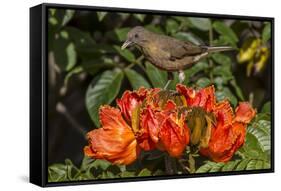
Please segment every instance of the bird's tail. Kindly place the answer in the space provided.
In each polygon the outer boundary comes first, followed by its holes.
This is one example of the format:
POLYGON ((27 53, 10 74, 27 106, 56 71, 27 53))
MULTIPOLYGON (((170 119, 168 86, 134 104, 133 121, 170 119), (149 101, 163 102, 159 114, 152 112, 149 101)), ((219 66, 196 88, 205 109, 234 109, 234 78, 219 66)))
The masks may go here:
POLYGON ((207 52, 214 52, 229 51, 234 50, 234 48, 229 46, 214 46, 212 47, 205 47, 207 48, 207 52))

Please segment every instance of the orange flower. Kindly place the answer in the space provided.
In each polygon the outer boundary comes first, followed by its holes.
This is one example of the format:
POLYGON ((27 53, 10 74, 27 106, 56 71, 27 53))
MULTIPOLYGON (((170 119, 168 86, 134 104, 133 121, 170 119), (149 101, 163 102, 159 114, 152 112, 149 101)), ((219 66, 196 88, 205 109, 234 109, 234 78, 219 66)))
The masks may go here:
POLYGON ((89 145, 84 148, 85 155, 98 159, 104 159, 109 161, 115 164, 123 164, 127 165, 135 161, 139 153, 139 150, 134 134, 131 129, 124 120, 121 115, 121 112, 117 109, 107 106, 102 106, 99 113, 102 127, 91 131, 87 134, 89 141, 89 145))
POLYGON ((204 140, 209 140, 207 145, 205 146, 200 145, 200 153, 211 158, 213 160, 217 162, 226 162, 230 160, 234 154, 245 142, 246 130, 247 125, 252 119, 255 116, 256 112, 247 102, 241 102, 235 111, 236 111, 235 116, 229 102, 225 100, 216 104, 214 92, 214 87, 212 86, 195 91, 182 85, 177 85, 177 91, 184 95, 186 99, 188 107, 201 107, 206 111, 206 115, 214 115, 215 119, 210 123, 206 122, 207 125, 211 125, 211 132, 209 138, 205 136, 200 139, 207 138, 204 140))
POLYGON ((256 111, 251 107, 249 103, 243 102, 237 106, 235 116, 228 101, 216 102, 214 86, 195 90, 180 84, 176 86, 177 91, 167 90, 162 90, 157 88, 151 89, 140 88, 138 91, 125 91, 122 97, 116 101, 119 109, 108 106, 102 106, 100 109, 101 128, 92 131, 88 133, 89 145, 84 148, 85 155, 95 158, 107 160, 115 164, 129 164, 135 161, 139 155, 140 149, 147 151, 155 149, 166 151, 171 157, 180 157, 191 140, 191 144, 197 146, 202 154, 209 157, 216 162, 225 162, 231 159, 234 154, 243 144, 245 140, 246 130, 247 125, 255 115, 256 111))
POLYGON ((256 114, 256 110, 252 108, 250 104, 246 102, 241 102, 237 108, 236 107, 235 113, 236 111, 235 121, 248 124, 251 120, 256 114))
POLYGON ((141 104, 146 97, 147 93, 148 93, 147 89, 143 88, 140 88, 139 90, 131 92, 132 91, 125 91, 121 99, 117 99, 117 104, 119 107, 123 115, 128 122, 131 122, 132 113, 135 108, 141 104))
POLYGON ((215 103, 215 98, 214 91, 215 93, 214 86, 210 86, 206 88, 203 88, 198 91, 193 90, 195 89, 189 88, 181 84, 178 84, 176 87, 177 91, 181 94, 186 98, 187 105, 191 107, 195 107, 195 106, 204 108, 207 112, 213 111, 212 110, 216 102, 215 103))
POLYGON ((142 116, 142 123, 141 127, 142 127, 140 134, 136 139, 140 142, 140 146, 145 150, 150 150, 156 147, 160 150, 167 151, 171 156, 175 157, 179 157, 182 153, 189 142, 189 131, 186 124, 184 123, 185 118, 184 114, 179 114, 176 104, 173 101, 169 100, 164 107, 160 110, 149 106, 143 111, 142 116), (148 139, 143 139, 144 136, 148 139), (146 142, 142 141, 146 140, 146 142))
POLYGON ((157 149, 168 152, 172 157, 179 157, 182 153, 189 142, 189 131, 186 124, 184 122, 185 118, 184 113, 180 113, 177 104, 175 103, 182 104, 181 99, 175 98, 170 91, 160 93, 160 89, 149 89, 141 88, 136 91, 125 91, 121 99, 117 99, 117 104, 121 110, 107 106, 100 107, 100 112, 101 128, 92 131, 88 133, 89 145, 84 148, 85 155, 99 159, 104 159, 116 164, 129 164, 136 160, 139 153, 140 148, 146 151, 157 149), (163 97, 163 93, 165 94, 165 98, 163 97))
POLYGON ((247 123, 250 122, 254 115, 249 116, 243 118, 244 122, 236 121, 241 118, 240 113, 241 109, 245 109, 244 112, 249 113, 247 112, 253 113, 254 109, 247 103, 241 103, 236 109, 236 115, 234 116, 232 109, 228 101, 224 101, 219 103, 218 103, 214 109, 214 113, 216 117, 216 122, 213 126, 209 143, 207 148, 201 148, 200 152, 205 155, 210 157, 213 160, 217 162, 225 162, 229 161, 237 150, 244 144, 245 140, 247 123), (248 105, 247 109, 243 106, 248 105))

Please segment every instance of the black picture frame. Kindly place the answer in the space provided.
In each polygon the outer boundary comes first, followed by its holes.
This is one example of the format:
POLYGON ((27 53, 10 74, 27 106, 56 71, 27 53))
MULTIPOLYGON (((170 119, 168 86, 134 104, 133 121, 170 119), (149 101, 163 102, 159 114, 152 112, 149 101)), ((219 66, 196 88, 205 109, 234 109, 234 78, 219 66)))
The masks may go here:
POLYGON ((245 174, 266 173, 270 173, 274 172, 274 90, 274 18, 268 17, 251 16, 229 15, 216 14, 196 13, 181 12, 154 10, 135 9, 104 7, 77 5, 53 4, 44 4, 46 3, 30 8, 30 182, 39 186, 45 187, 58 186, 106 183, 136 181, 157 180, 181 178, 207 177, 212 176, 238 175, 245 174), (48 8, 58 8, 80 10, 117 12, 138 13, 152 13, 164 15, 202 17, 229 19, 245 20, 266 21, 271 23, 271 59, 272 63, 271 72, 271 96, 272 94, 271 111, 272 115, 271 122, 272 126, 271 133, 271 168, 262 170, 249 170, 241 172, 225 172, 200 174, 184 175, 160 176, 132 178, 112 179, 84 181, 70 182, 48 183, 47 166, 47 149, 48 133, 46 128, 48 123, 46 114, 47 110, 47 96, 48 90, 47 83, 48 71, 47 67, 48 57, 47 53, 48 49, 47 20, 47 12, 48 8))

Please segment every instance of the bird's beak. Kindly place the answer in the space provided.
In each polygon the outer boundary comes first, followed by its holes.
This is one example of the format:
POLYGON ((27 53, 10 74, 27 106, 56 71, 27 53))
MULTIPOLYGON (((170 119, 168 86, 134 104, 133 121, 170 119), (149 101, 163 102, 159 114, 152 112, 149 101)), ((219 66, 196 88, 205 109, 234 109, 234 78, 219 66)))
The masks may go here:
POLYGON ((131 45, 132 43, 133 45, 133 42, 129 40, 126 40, 121 47, 122 50, 131 45))

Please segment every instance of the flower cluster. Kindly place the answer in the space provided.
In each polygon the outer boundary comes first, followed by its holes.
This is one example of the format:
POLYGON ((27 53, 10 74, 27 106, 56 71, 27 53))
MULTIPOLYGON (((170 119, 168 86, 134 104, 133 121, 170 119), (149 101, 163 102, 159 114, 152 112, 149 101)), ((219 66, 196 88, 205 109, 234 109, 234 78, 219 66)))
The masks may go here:
POLYGON ((217 162, 225 162, 231 159, 233 155, 244 143, 247 125, 255 115, 256 111, 246 102, 241 102, 234 111, 227 100, 216 102, 215 91, 213 86, 197 90, 178 84, 175 91, 158 89, 158 88, 151 89, 141 88, 136 91, 125 91, 121 99, 117 100, 118 109, 107 105, 100 107, 99 113, 101 128, 90 131, 87 135, 90 144, 84 148, 85 155, 98 159, 104 159, 115 164, 129 164, 135 161, 138 157, 141 150, 149 151, 156 149, 166 152, 173 157, 181 157, 187 145, 196 146, 202 154, 217 162))

